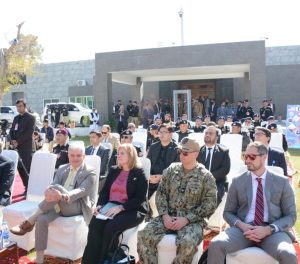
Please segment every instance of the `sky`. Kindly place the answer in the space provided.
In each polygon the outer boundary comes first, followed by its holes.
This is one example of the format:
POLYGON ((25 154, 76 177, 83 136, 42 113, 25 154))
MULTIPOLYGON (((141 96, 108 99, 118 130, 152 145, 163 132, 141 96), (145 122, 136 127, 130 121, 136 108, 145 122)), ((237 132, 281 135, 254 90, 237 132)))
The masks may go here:
POLYGON ((125 50, 177 46, 181 45, 181 20, 178 13, 182 7, 183 13, 183 27, 184 45, 188 45, 244 41, 265 40, 267 46, 300 45, 300 0, 173 0, 62 0, 11 0, 0 2, 0 48, 6 48, 9 41, 16 36, 16 25, 23 21, 22 33, 36 35, 44 50, 42 57, 42 63, 48 63, 94 59, 96 53, 125 50))

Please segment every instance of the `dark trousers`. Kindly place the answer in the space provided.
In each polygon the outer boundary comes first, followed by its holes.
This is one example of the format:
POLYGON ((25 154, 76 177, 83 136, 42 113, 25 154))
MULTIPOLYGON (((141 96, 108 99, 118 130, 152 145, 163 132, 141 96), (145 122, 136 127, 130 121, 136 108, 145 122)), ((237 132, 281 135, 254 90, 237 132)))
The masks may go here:
POLYGON ((127 126, 124 122, 118 121, 117 128, 118 133, 120 134, 125 130, 127 129, 127 126))
POLYGON ((32 151, 27 151, 19 150, 18 153, 19 155, 18 170, 20 176, 26 191, 27 191, 29 176, 30 169, 31 165, 32 157, 32 151), (22 159, 22 163, 21 161, 22 159), (26 171, 24 170, 26 169, 26 171), (27 171, 27 173, 25 172, 27 171), (24 168, 25 166, 25 169, 24 168))
POLYGON ((113 252, 117 248, 118 244, 118 235, 130 228, 132 228, 140 224, 144 219, 144 215, 142 215, 136 211, 123 211, 114 217, 114 219, 105 221, 96 219, 94 215, 89 225, 89 230, 88 235, 87 244, 85 248, 82 260, 82 264, 102 264, 106 258, 108 251, 113 252), (114 240, 112 243, 112 238, 114 240))

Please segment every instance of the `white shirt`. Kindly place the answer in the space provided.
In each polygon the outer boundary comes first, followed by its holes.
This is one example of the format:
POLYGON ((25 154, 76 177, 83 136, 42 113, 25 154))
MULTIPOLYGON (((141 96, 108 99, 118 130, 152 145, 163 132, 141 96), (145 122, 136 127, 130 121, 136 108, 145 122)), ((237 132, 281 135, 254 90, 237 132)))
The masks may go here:
POLYGON ((215 145, 214 145, 210 147, 208 147, 206 145, 206 159, 204 160, 207 160, 209 151, 209 148, 211 149, 210 152, 210 160, 209 169, 207 170, 211 171, 212 156, 215 148, 215 145))
MULTIPOLYGON (((245 223, 252 223, 254 220, 255 214, 256 198, 256 194, 258 185, 258 181, 256 179, 258 178, 255 174, 251 172, 252 182, 252 200, 250 208, 247 214, 245 219, 245 223)), ((262 179, 261 183, 262 183, 263 190, 264 208, 264 222, 268 222, 269 221, 268 212, 268 206, 266 200, 265 193, 265 189, 266 175, 267 171, 266 169, 264 173, 260 178, 262 179)))
POLYGON ((98 150, 100 146, 100 145, 96 146, 97 147, 93 146, 91 147, 94 148, 94 151, 92 155, 95 156, 97 155, 98 150))

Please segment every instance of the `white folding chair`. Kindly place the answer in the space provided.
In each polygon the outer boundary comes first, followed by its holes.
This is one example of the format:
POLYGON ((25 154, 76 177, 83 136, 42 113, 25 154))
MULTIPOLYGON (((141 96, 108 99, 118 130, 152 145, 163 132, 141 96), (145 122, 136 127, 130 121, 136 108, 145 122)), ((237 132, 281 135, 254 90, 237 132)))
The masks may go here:
POLYGON ((110 149, 110 156, 112 154, 113 148, 111 143, 107 142, 100 143, 103 145, 103 146, 109 149, 110 149))
POLYGON ((112 136, 120 140, 120 134, 116 132, 112 133, 110 133, 112 136))
POLYGON ((264 251, 260 248, 256 247, 250 247, 243 249, 233 253, 227 254, 226 259, 226 263, 229 264, 251 264, 255 263, 256 264, 279 264, 279 262, 277 261, 264 251))
POLYGON ((145 132, 135 132, 132 134, 133 138, 133 140, 131 141, 136 142, 140 142, 145 146, 147 146, 147 138, 148 136, 147 131, 145 132))
POLYGON ((179 137, 178 133, 174 132, 172 134, 172 139, 177 143, 178 143, 179 137))
POLYGON ((282 168, 277 166, 267 166, 267 168, 270 172, 281 175, 284 175, 284 172, 282 168))
POLYGON ((132 145, 137 147, 140 148, 143 155, 144 156, 146 156, 146 146, 147 146, 145 142, 143 141, 134 141, 133 140, 132 145))
POLYGON ((14 173, 14 177, 12 185, 10 189, 11 193, 10 202, 11 203, 12 198, 12 194, 16 177, 15 176, 16 176, 18 163, 19 155, 17 151, 13 150, 3 150, 1 153, 3 156, 9 159, 14 162, 14 173))
POLYGON ((80 140, 69 140, 68 143, 70 145, 75 143, 78 144, 82 144, 84 148, 85 146, 85 145, 84 141, 80 140))
POLYGON ((241 159, 242 149, 242 135, 236 134, 222 134, 220 138, 220 144, 221 144, 227 147, 229 150, 230 159, 234 161, 234 160, 238 160, 241 159))
MULTIPOLYGON (((87 241, 88 227, 82 215, 78 215, 71 217, 59 217, 54 221, 49 224, 48 233, 48 241, 47 248, 45 251, 46 255, 64 258, 74 261, 82 257, 84 249, 86 245, 87 241)), ((85 163, 95 168, 97 177, 95 186, 93 190, 94 202, 96 203, 100 171, 100 165, 101 161, 99 156, 87 155, 85 158, 85 163)))
POLYGON ((284 149, 283 151, 283 138, 282 133, 271 133, 271 138, 269 143, 269 147, 274 148, 280 149, 283 153, 284 149))
POLYGON ((201 146, 203 146, 205 144, 204 141, 204 133, 190 133, 188 136, 188 137, 197 141, 200 145, 201 146))
MULTIPOLYGON (((33 155, 30 173, 28 187, 27 196, 25 201, 21 201, 8 206, 3 209, 3 218, 7 221, 10 228, 14 226, 19 224, 29 217, 38 207, 39 202, 44 198, 44 192, 47 186, 49 186, 53 180, 54 172, 55 171, 56 155, 51 153, 37 152, 33 155)), ((34 242, 35 240, 34 235, 35 227, 33 231, 28 233, 23 236, 18 236, 11 234, 11 240, 17 242, 18 246, 26 250, 31 250, 34 246, 34 242)))
MULTIPOLYGON (((127 230, 123 232, 123 243, 129 246, 130 250, 130 255, 131 255, 135 256, 136 260, 138 260, 137 245, 137 237, 138 231, 143 229, 144 225, 144 223, 141 223, 141 224, 135 227, 128 229, 127 230)), ((150 175, 151 163, 149 159, 144 157, 139 157, 140 162, 141 161, 144 172, 147 179, 149 179, 150 175)))

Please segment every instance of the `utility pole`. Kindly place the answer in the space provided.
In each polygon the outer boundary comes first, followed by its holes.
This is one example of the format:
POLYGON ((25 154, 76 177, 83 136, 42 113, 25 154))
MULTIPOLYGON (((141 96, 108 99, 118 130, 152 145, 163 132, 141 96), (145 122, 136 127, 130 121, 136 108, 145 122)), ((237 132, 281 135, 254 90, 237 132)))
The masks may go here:
POLYGON ((178 13, 179 16, 181 21, 181 45, 184 46, 184 36, 183 21, 183 15, 184 13, 182 7, 178 13))

